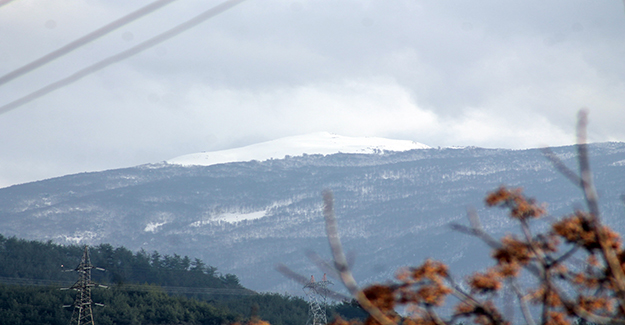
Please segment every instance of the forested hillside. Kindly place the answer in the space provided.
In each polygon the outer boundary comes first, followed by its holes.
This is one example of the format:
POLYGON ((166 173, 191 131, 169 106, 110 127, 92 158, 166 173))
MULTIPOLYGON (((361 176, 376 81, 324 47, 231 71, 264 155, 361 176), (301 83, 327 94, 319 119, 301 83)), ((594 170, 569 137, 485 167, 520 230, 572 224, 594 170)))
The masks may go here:
MULTIPOLYGON (((177 296, 170 296, 153 286, 150 291, 140 287, 135 290, 129 290, 118 287, 112 287, 108 289, 93 289, 93 300, 104 304, 104 307, 93 306, 94 319, 98 325, 119 324, 211 324, 219 325, 231 323, 244 317, 222 307, 218 307, 208 302, 177 296)), ((45 287, 35 286, 0 285, 0 324, 55 324, 68 324, 72 313, 72 308, 62 308, 63 305, 70 305, 73 301, 73 293, 69 291, 61 291, 58 287, 50 286, 45 287)))
MULTIPOLYGON (((243 289, 235 275, 231 274, 222 275, 213 267, 196 258, 192 259, 187 256, 182 257, 176 254, 171 255, 162 255, 155 251, 150 253, 143 251, 134 253, 123 247, 115 248, 109 244, 103 244, 90 248, 91 261, 94 266, 105 268, 104 272, 94 271, 92 275, 94 281, 109 284, 156 284, 162 286, 233 289, 243 289)), ((13 237, 9 238, 0 235, 0 277, 9 278, 4 281, 9 282, 18 278, 22 279, 55 281, 62 283, 75 280, 75 274, 66 271, 73 270, 80 261, 84 248, 76 245, 63 246, 49 242, 29 241, 13 237)))
MULTIPOLYGON (((155 251, 150 253, 143 251, 134 253, 123 247, 113 247, 107 243, 89 249, 93 266, 104 267, 105 271, 92 270, 92 277, 95 282, 109 285, 109 288, 93 288, 93 302, 103 303, 105 307, 93 306, 94 316, 99 324, 227 324, 257 316, 275 325, 305 325, 308 315, 308 305, 302 298, 275 294, 259 294, 241 286, 236 275, 219 273, 215 267, 206 264, 200 259, 176 255, 162 255, 155 251)), ((71 290, 59 290, 72 284, 77 278, 76 272, 70 272, 79 264, 84 248, 76 245, 65 246, 47 242, 32 241, 0 235, 0 324, 68 324, 73 309, 61 307, 73 303, 75 293, 71 290)), ((347 303, 329 305, 328 316, 340 315, 344 318, 364 317, 364 312, 357 306, 347 303)))

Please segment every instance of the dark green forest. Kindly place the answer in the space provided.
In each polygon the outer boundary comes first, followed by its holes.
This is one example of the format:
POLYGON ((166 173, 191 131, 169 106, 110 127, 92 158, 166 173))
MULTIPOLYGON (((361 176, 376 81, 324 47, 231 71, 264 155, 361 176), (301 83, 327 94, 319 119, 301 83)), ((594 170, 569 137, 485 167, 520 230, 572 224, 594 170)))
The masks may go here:
MULTIPOLYGON (((96 324, 226 324, 258 317, 275 325, 305 325, 308 315, 308 305, 302 298, 268 293, 258 294, 241 286, 235 274, 222 274, 215 268, 199 259, 176 255, 162 255, 157 252, 140 251, 135 253, 123 247, 113 247, 107 243, 89 248, 92 265, 106 269, 102 271, 92 270, 92 281, 109 286, 108 288, 94 288, 92 294, 94 302, 103 303, 104 307, 94 306, 93 311, 96 324)), ((74 245, 64 246, 50 242, 31 241, 0 235, 0 324, 68 324, 73 308, 61 308, 74 302, 75 291, 60 289, 71 285, 78 277, 72 270, 80 263, 84 247, 74 245)), ((365 317, 364 313, 358 306, 351 303, 339 303, 328 306, 328 317, 340 316, 347 319, 365 317)))
MULTIPOLYGON (((150 253, 143 251, 134 253, 123 247, 115 248, 108 244, 102 244, 89 249, 92 265, 106 269, 105 273, 94 271, 92 276, 94 281, 110 284, 157 284, 162 286, 243 289, 235 275, 229 274, 221 275, 214 267, 207 265, 201 260, 196 258, 192 259, 187 256, 182 257, 176 254, 171 255, 162 255, 155 251, 150 253)), ((46 243, 6 237, 0 235, 0 277, 11 278, 20 278, 66 282, 75 281, 75 275, 70 272, 62 272, 68 270, 72 270, 79 264, 83 251, 83 247, 75 245, 64 246, 55 244, 50 241, 46 243)))
MULTIPOLYGON (((112 287, 108 289, 94 289, 92 293, 93 300, 104 304, 104 307, 93 306, 94 318, 97 324, 197 324, 227 324, 244 317, 221 307, 217 307, 208 302, 177 296, 172 296, 165 293, 157 287, 153 287, 148 290, 140 287, 139 290, 129 290, 117 287, 112 287)), ((69 291, 61 291, 58 287, 48 286, 36 286, 0 285, 0 324, 69 324, 72 308, 62 308, 63 305, 70 305, 73 301, 73 293, 69 291)))

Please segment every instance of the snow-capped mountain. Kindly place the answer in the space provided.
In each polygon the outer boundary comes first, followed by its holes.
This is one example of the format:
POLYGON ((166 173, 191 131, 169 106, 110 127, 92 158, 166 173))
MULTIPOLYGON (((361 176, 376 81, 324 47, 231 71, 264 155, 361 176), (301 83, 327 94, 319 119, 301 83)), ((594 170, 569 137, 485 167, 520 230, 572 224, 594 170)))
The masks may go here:
POLYGON ((326 155, 340 153, 380 153, 388 151, 406 151, 416 149, 426 149, 431 147, 417 142, 406 140, 396 140, 373 137, 352 137, 342 136, 326 132, 308 134, 282 138, 238 148, 219 151, 190 154, 168 160, 167 163, 188 166, 194 165, 205 166, 224 163, 250 161, 263 161, 271 159, 282 159, 288 156, 294 157, 306 154, 310 155, 317 154, 326 155))
MULTIPOLYGON (((282 263, 307 276, 323 274, 305 255, 312 249, 328 259, 330 255, 323 225, 321 190, 330 189, 334 192, 339 231, 346 250, 356 254, 355 277, 363 283, 389 280, 400 266, 420 264, 428 256, 447 262, 457 277, 492 264, 487 247, 477 239, 452 231, 448 225, 453 222, 466 223, 466 207, 476 207, 486 229, 496 237, 518 230, 518 225, 507 218, 504 210, 483 208, 484 195, 502 184, 524 188, 527 194, 549 204, 550 215, 558 217, 583 206, 583 195, 543 157, 539 149, 523 150, 469 148, 419 149, 371 154, 358 153, 316 154, 296 157, 292 151, 287 158, 260 161, 262 157, 242 152, 235 160, 257 160, 200 166, 189 166, 163 163, 99 172, 77 174, 0 189, 0 231, 3 235, 68 243, 123 245, 132 250, 157 250, 163 254, 175 253, 200 258, 225 273, 233 273, 240 277, 242 284, 254 290, 301 294, 301 287, 275 271, 275 264, 282 263)), ((589 146, 592 166, 604 220, 621 233, 625 232, 625 219, 620 197, 625 191, 625 143, 604 143, 589 146)), ((575 148, 571 146, 552 149, 571 168, 576 169, 575 148)), ((543 229, 550 224, 548 219, 536 221, 532 226, 543 229)))

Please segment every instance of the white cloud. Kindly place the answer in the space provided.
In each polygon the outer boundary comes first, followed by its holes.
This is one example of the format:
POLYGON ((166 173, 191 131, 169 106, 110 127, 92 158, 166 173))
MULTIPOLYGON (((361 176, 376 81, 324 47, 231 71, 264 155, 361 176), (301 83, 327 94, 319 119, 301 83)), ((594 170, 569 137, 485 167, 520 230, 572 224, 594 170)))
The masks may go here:
MULTIPOLYGON (((154 48, 90 76, 0 117, 0 186, 81 171, 123 167, 162 160, 198 151, 224 149, 285 136, 326 130, 350 136, 374 136, 413 140, 433 146, 460 145, 515 148, 572 143, 576 111, 585 106, 590 109, 590 132, 592 141, 625 140, 622 124, 625 117, 625 39, 625 18, 621 1, 595 2, 582 0, 445 2, 439 1, 248 1, 154 48)), ((8 72, 151 1, 98 1, 70 0, 42 4, 34 0, 20 0, 0 8, 0 74, 8 72)), ((187 19, 212 5, 200 0, 173 3, 58 60, 0 88, 1 105, 94 62, 132 46, 187 19)))

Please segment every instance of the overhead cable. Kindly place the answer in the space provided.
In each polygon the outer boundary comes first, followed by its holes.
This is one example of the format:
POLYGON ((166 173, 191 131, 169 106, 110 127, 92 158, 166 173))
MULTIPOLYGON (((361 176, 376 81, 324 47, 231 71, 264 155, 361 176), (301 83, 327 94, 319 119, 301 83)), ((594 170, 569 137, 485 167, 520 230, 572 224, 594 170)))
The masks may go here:
MULTIPOLYGON (((68 53, 86 44, 111 32, 148 14, 176 0, 158 0, 143 7, 100 28, 46 55, 15 70, 8 73, 0 78, 0 86, 27 73, 68 53)), ((3 4, 2 0, 0 0, 0 6, 4 5, 3 4)), ((4 4, 9 3, 5 0, 4 4)))
MULTIPOLYGON (((238 289, 232 288, 215 288, 200 286, 187 287, 135 284, 131 284, 125 283, 123 284, 107 284, 107 286, 129 291, 156 291, 161 290, 169 293, 186 294, 224 295, 254 295, 258 293, 249 289, 243 288, 238 289)), ((62 280, 37 279, 10 277, 0 277, 0 284, 6 284, 28 286, 46 286, 50 287, 65 286, 70 286, 75 283, 74 281, 62 280)))
POLYGON ((110 65, 121 61, 171 38, 231 8, 246 0, 229 0, 224 2, 173 28, 126 50, 82 69, 67 77, 57 81, 27 95, 0 107, 0 115, 43 96, 53 91, 68 85, 90 74, 98 71, 110 65))
POLYGON ((0 0, 0 7, 1 7, 15 0, 0 0))

